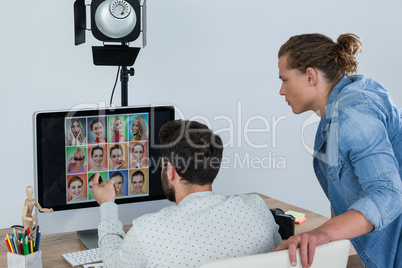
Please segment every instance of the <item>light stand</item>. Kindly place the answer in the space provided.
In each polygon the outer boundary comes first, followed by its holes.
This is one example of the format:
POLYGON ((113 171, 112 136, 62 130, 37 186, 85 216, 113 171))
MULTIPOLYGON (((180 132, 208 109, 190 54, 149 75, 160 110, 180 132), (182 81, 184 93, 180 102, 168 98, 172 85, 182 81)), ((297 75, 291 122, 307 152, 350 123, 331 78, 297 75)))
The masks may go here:
POLYGON ((121 106, 128 106, 128 86, 129 76, 134 76, 134 68, 127 69, 129 68, 126 66, 121 66, 120 76, 121 86, 121 106))
POLYGON ((133 66, 136 59, 139 53, 140 48, 134 47, 129 47, 127 43, 123 43, 120 45, 108 45, 97 47, 92 47, 93 57, 93 61, 95 65, 100 66, 120 66, 121 98, 121 106, 128 106, 128 86, 129 76, 134 76, 134 69, 127 67, 133 66))
MULTIPOLYGON (((129 66, 133 66, 140 50, 140 47, 129 47, 129 42, 133 42, 142 35, 142 47, 146 47, 146 0, 91 0, 91 5, 86 5, 84 0, 75 0, 74 5, 74 23, 75 45, 80 45, 85 43, 85 31, 88 30, 86 26, 87 18, 87 6, 90 6, 91 24, 91 32, 96 39, 103 42, 103 46, 92 46, 93 64, 100 66, 120 66, 121 98, 121 106, 128 106, 128 86, 129 76, 134 76, 134 68, 129 68, 129 66)), ((97 230, 87 230, 83 231, 78 231, 77 235, 87 248, 93 248, 98 247, 98 241, 97 230)))

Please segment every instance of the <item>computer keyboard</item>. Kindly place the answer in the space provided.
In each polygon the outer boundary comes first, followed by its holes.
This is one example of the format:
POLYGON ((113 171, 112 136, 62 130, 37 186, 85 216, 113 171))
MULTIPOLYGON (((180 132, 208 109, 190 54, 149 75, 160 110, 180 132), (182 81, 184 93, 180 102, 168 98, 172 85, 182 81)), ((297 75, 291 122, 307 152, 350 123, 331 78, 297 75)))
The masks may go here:
POLYGON ((61 257, 73 267, 80 266, 87 264, 98 262, 101 262, 102 260, 99 248, 93 248, 95 249, 91 249, 74 252, 71 253, 61 254, 61 257))

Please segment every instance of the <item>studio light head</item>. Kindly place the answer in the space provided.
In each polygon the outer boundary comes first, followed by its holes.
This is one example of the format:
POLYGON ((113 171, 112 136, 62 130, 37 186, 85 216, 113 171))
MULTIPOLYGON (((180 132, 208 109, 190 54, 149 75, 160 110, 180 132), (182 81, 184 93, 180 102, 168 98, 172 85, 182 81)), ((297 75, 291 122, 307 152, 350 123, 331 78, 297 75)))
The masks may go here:
POLYGON ((93 0, 91 6, 91 16, 92 32, 95 38, 101 41, 117 42, 121 42, 125 43, 134 41, 140 36, 140 27, 141 23, 140 16, 140 5, 138 0, 93 0))
POLYGON ((132 66, 139 52, 140 47, 129 47, 129 43, 138 39, 142 32, 142 45, 144 48, 146 44, 145 25, 146 22, 145 17, 145 0, 92 0, 90 5, 85 5, 85 0, 76 0, 74 4, 75 43, 75 45, 79 45, 85 43, 85 30, 88 30, 86 26, 86 7, 90 6, 91 22, 91 30, 94 37, 100 41, 109 43, 110 44, 93 48, 93 57, 95 65, 123 66, 132 66))

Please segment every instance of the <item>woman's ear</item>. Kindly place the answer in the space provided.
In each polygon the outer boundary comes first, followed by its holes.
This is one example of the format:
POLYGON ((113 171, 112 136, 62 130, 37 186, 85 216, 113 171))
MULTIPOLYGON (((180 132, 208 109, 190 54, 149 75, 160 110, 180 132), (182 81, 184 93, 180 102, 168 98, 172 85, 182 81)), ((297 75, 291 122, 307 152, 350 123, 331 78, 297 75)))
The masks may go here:
POLYGON ((307 81, 310 86, 314 86, 317 82, 317 78, 318 76, 317 72, 314 68, 310 67, 309 67, 306 69, 307 81))

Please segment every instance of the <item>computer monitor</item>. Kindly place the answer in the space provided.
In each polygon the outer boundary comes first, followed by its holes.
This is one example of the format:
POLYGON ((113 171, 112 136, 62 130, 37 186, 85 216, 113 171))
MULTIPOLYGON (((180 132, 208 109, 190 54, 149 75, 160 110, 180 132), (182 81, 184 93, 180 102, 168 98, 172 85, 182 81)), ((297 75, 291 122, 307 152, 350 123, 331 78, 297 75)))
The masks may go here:
POLYGON ((93 177, 98 171, 104 183, 113 177, 116 182, 116 186, 119 191, 116 196, 116 202, 119 206, 119 216, 123 224, 130 224, 134 218, 146 213, 154 212, 171 203, 167 201, 162 188, 160 176, 161 172, 161 155, 158 136, 161 126, 165 123, 174 119, 174 108, 170 106, 161 106, 157 107, 131 107, 54 111, 43 111, 34 113, 35 166, 36 172, 35 187, 37 200, 43 208, 53 208, 54 212, 50 213, 37 213, 37 221, 43 233, 55 233, 77 231, 82 241, 87 238, 94 241, 83 241, 87 247, 97 247, 96 229, 100 219, 98 205, 92 194, 93 177), (83 230, 93 230, 88 233, 83 230))

